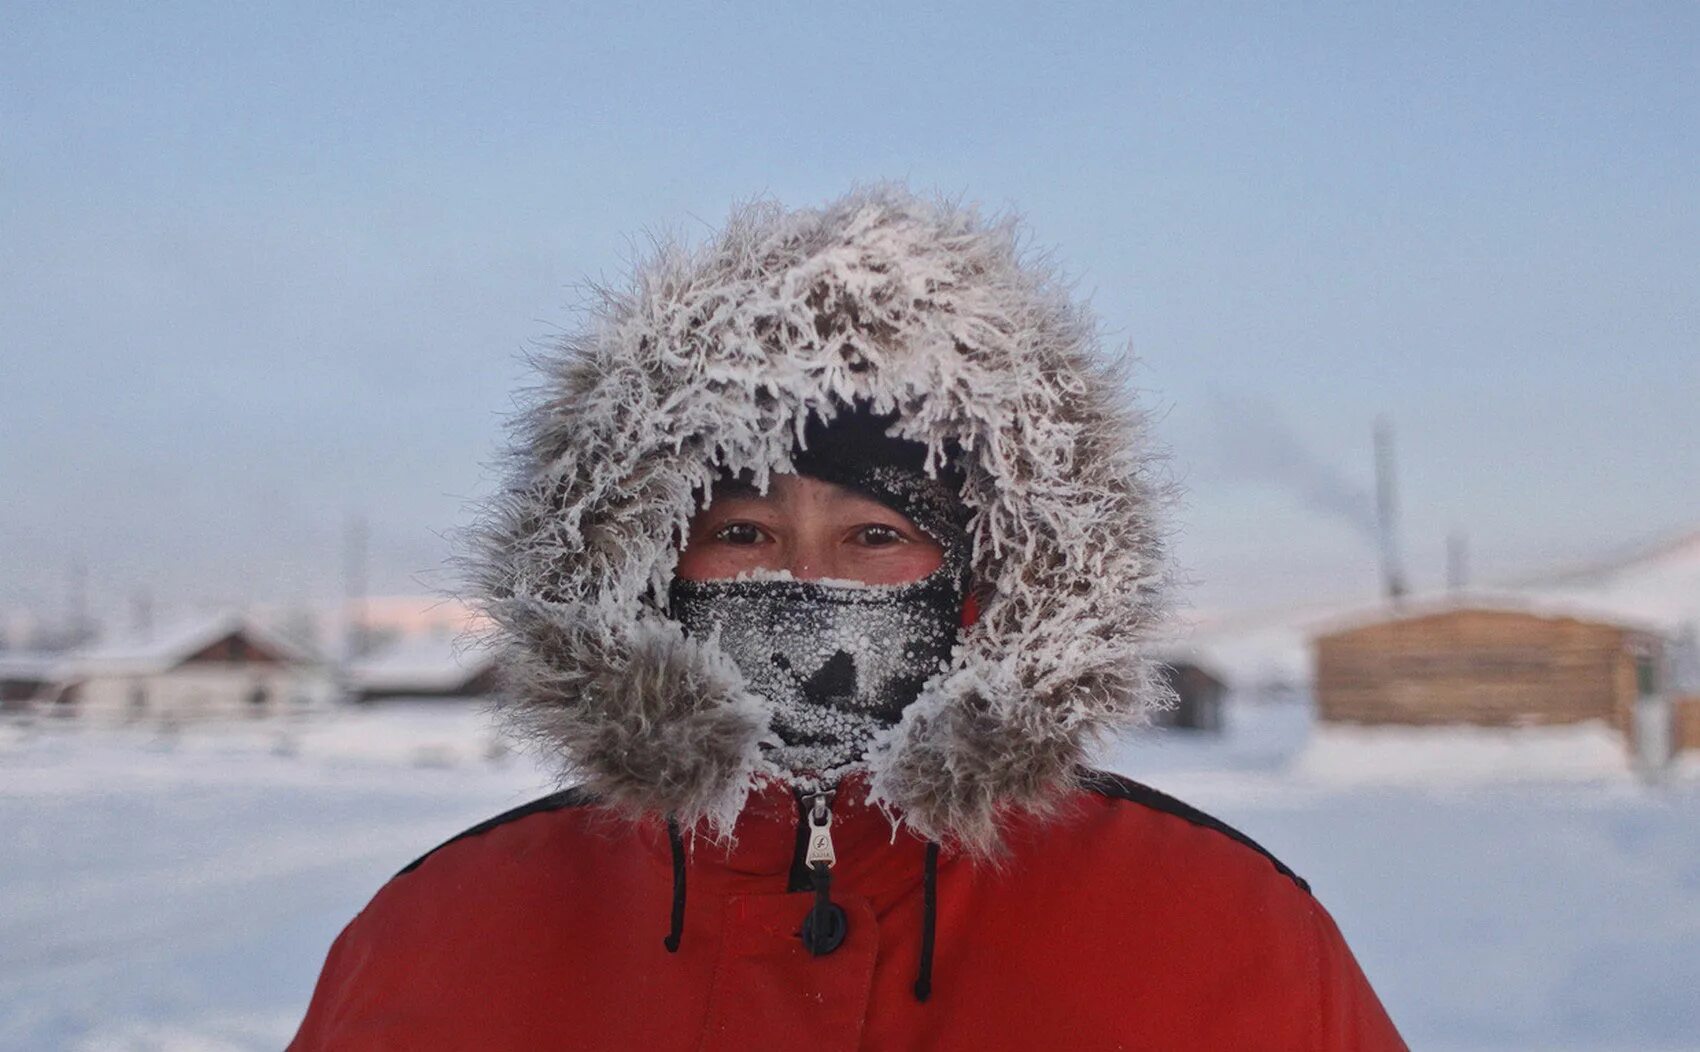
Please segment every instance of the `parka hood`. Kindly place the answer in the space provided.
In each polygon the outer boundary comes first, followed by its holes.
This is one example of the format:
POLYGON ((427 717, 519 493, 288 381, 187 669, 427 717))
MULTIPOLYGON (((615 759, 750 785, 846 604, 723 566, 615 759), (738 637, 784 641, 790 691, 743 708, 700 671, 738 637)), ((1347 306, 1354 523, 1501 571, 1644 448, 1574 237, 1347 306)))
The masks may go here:
POLYGON ((720 232, 699 245, 660 244, 620 288, 598 288, 584 324, 535 359, 541 377, 513 425, 505 481, 472 532, 473 587, 501 649, 501 717, 556 762, 562 775, 612 805, 728 832, 757 782, 790 777, 763 759, 770 711, 713 642, 687 637, 665 610, 680 538, 716 477, 747 470, 759 485, 791 468, 808 423, 859 406, 896 417, 891 433, 926 445, 933 470, 951 453, 971 515, 972 575, 985 600, 949 663, 869 749, 863 774, 869 798, 921 835, 981 854, 997 849, 1000 810, 1045 811, 1061 797, 1096 737, 1142 718, 1166 700, 1146 657, 1167 580, 1158 513, 1164 496, 1146 429, 1119 367, 1100 353, 1094 320, 1046 267, 1024 255, 1014 220, 987 221, 974 209, 882 186, 856 191, 822 208, 791 211, 765 201, 738 208, 720 232))

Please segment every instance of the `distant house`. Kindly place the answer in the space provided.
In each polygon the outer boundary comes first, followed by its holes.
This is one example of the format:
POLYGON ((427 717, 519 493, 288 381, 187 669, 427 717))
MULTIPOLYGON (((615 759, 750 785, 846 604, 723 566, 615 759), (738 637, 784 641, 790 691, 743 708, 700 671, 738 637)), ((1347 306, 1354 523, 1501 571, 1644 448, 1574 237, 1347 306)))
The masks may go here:
POLYGON ((1663 637, 1656 629, 1512 597, 1496 601, 1470 597, 1383 608, 1314 639, 1316 701, 1319 718, 1327 722, 1366 724, 1464 724, 1509 726, 1604 721, 1627 733, 1631 730, 1637 697, 1661 691, 1663 637))
POLYGON ((340 695, 331 669, 300 645, 235 613, 195 618, 160 630, 103 640, 64 654, 55 672, 57 683, 43 702, 58 711, 99 718, 194 718, 241 715, 253 716, 326 707, 340 695))
POLYGON ((1677 695, 1672 701, 1672 748, 1676 751, 1700 751, 1700 694, 1677 695))
POLYGON ((1163 662, 1160 667, 1160 673, 1179 699, 1175 707, 1157 712, 1153 721, 1156 726, 1192 730, 1219 732, 1223 727, 1223 702, 1227 685, 1218 677, 1195 662, 1176 659, 1163 662))
POLYGON ((28 708, 36 701, 49 693, 56 682, 56 671, 61 659, 58 653, 28 652, 0 652, 0 711, 16 711, 28 708))
POLYGON ((1700 630, 1691 622, 1667 652, 1669 656, 1667 664, 1671 678, 1672 714, 1672 746, 1677 751, 1700 751, 1700 630))
POLYGON ((462 653, 455 643, 455 638, 444 632, 432 632, 396 638, 373 653, 351 663, 348 669, 349 688, 354 698, 361 701, 406 697, 453 699, 479 697, 492 693, 495 688, 495 657, 488 649, 462 653))

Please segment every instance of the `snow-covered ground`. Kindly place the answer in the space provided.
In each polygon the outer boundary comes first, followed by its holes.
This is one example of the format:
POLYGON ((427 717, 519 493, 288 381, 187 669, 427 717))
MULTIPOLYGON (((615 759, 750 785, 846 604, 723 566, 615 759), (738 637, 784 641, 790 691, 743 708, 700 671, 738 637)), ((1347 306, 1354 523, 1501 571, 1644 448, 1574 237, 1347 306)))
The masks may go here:
MULTIPOLYGON (((416 855, 473 822, 547 791, 547 781, 525 761, 496 749, 478 711, 456 704, 394 703, 302 725, 260 722, 225 728, 95 728, 62 721, 0 730, 0 1049, 278 1049, 293 1032, 330 939, 379 884, 416 855)), ((1508 734, 1478 731, 1312 733, 1300 706, 1235 708, 1226 737, 1153 736, 1118 746, 1107 759, 1113 767, 1176 794, 1242 828, 1310 880, 1338 921, 1411 1045, 1424 1049, 1700 1049, 1700 773, 1691 768, 1655 789, 1634 782, 1614 740, 1598 728, 1508 734)))

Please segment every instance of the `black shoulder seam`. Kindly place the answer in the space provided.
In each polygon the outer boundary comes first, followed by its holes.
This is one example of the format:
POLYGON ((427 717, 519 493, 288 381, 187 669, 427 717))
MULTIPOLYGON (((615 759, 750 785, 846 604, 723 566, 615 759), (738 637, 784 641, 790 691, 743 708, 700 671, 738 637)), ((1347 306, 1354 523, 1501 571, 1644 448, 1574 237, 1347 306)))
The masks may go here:
POLYGON ((426 852, 394 875, 398 877, 413 871, 432 855, 446 847, 461 840, 481 835, 499 826, 534 814, 574 807, 586 806, 596 802, 594 795, 580 787, 572 787, 543 797, 497 815, 466 829, 426 852))
POLYGON ((1279 872, 1308 894, 1312 889, 1306 881, 1250 837, 1216 818, 1184 802, 1151 787, 1114 773, 1080 766, 1077 770, 1080 787, 1109 797, 1127 801, 1178 817, 1195 825, 1215 831, 1260 854, 1279 872))

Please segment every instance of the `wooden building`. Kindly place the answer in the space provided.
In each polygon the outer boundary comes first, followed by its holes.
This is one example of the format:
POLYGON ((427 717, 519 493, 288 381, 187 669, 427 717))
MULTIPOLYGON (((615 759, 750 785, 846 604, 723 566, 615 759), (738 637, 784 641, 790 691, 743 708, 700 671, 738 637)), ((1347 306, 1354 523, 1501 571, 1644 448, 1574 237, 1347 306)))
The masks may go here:
POLYGON ((1686 694, 1677 696, 1673 701, 1672 712, 1672 752, 1700 751, 1700 694, 1686 694))
POLYGON ((1636 697, 1661 690, 1661 635, 1647 627, 1523 606, 1456 602, 1387 609, 1314 639, 1316 702, 1320 720, 1362 724, 1469 724, 1495 726, 1562 724, 1601 719, 1627 733, 1632 726, 1636 697))

